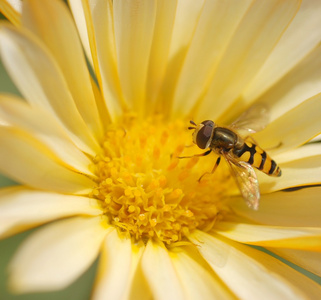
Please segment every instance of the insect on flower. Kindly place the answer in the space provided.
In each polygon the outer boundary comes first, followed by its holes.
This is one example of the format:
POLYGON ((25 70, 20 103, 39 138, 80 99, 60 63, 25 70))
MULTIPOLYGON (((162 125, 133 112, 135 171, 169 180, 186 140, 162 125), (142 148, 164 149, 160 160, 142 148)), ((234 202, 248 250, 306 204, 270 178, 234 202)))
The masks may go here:
MULTIPOLYGON (((256 210, 258 209, 260 196, 259 186, 256 174, 253 168, 254 167, 268 175, 278 177, 282 174, 280 167, 277 164, 255 141, 249 134, 262 130, 266 125, 268 121, 267 109, 263 106, 257 105, 252 107, 244 113, 234 122, 231 125, 224 127, 216 125, 212 120, 206 120, 197 125, 192 121, 189 122, 193 125, 187 129, 193 129, 193 141, 199 148, 204 149, 210 148, 205 153, 193 155, 196 156, 205 156, 213 152, 219 155, 213 168, 210 173, 214 173, 221 160, 222 155, 230 167, 230 171, 247 205, 251 208, 256 210), (242 137, 241 131, 248 133, 242 137)), ((204 173, 199 180, 201 180, 204 175, 209 173, 204 173)), ((187 158, 186 156, 179 158, 187 158)))

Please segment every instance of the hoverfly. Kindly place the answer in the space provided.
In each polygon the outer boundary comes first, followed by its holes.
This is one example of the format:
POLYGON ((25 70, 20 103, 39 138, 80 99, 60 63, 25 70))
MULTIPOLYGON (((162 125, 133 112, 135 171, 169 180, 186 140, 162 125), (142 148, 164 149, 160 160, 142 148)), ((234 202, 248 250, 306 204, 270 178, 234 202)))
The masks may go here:
MULTIPOLYGON (((213 152, 219 155, 211 173, 213 173, 218 166, 221 160, 222 155, 228 164, 231 172, 246 203, 249 207, 256 210, 258 209, 260 196, 259 186, 256 174, 253 168, 254 167, 268 175, 277 177, 281 176, 281 170, 275 161, 271 159, 269 155, 259 146, 249 134, 262 130, 268 122, 267 111, 265 107, 257 105, 252 107, 244 113, 234 122, 230 125, 225 127, 218 126, 211 120, 206 120, 197 125, 192 121, 189 122, 193 125, 187 129, 193 129, 193 141, 200 149, 210 149, 203 153, 195 156, 205 156, 213 152), (247 135, 240 136, 242 131, 246 131, 247 135)), ((206 174, 205 172, 199 180, 206 174)))

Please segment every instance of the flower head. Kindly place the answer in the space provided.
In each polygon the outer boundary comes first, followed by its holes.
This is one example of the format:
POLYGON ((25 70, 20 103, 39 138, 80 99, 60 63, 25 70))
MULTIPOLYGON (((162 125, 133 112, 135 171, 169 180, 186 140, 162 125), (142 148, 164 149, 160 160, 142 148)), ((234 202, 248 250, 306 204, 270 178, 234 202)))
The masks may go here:
MULTIPOLYGON (((320 183, 320 144, 302 145, 321 132, 320 32, 319 16, 321 5, 313 1, 219 1, 159 0, 69 1, 69 8, 60 0, 3 1, 0 7, 11 23, 3 22, 0 28, 0 53, 3 63, 23 97, 0 94, 0 171, 22 184, 0 190, 0 235, 6 237, 41 224, 46 224, 30 236, 19 249, 9 267, 11 288, 18 293, 61 289, 77 279, 100 254, 98 271, 92 299, 152 298, 157 299, 258 299, 296 299, 317 297, 321 290, 319 285, 261 249, 266 249, 320 276, 321 227, 318 198, 320 187, 282 191, 290 188, 320 183), (261 203, 258 211, 251 210, 245 205, 227 164, 222 163, 209 175, 217 159, 216 155, 196 156, 200 152, 187 128, 190 117, 199 123, 208 119, 225 126, 254 104, 269 107, 270 119, 266 128, 254 135, 252 144, 268 151, 282 168, 282 177, 270 177, 240 162, 238 167, 246 167, 252 177, 260 183, 261 203)), ((216 150, 229 162, 232 157, 216 150)), ((235 128, 236 135, 248 138, 235 128)))

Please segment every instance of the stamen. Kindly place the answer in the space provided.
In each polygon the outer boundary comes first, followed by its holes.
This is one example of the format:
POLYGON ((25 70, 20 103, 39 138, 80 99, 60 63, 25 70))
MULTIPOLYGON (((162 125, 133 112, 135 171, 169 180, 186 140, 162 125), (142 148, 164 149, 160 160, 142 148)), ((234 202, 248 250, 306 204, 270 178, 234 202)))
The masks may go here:
POLYGON ((212 168, 214 159, 194 157, 190 159, 180 160, 176 157, 183 153, 190 155, 197 152, 196 146, 186 148, 185 144, 191 140, 184 123, 165 123, 160 119, 154 118, 143 122, 123 120, 118 130, 109 131, 103 143, 103 154, 98 155, 95 159, 93 168, 99 180, 98 186, 92 191, 91 196, 100 200, 105 213, 111 224, 115 226, 121 234, 129 236, 133 239, 146 241, 151 238, 161 240, 167 245, 187 242, 186 236, 196 228, 210 230, 214 225, 220 212, 222 215, 222 206, 218 209, 217 204, 221 198, 222 190, 226 188, 226 184, 216 180, 209 180, 200 184, 197 180, 201 175, 212 168))

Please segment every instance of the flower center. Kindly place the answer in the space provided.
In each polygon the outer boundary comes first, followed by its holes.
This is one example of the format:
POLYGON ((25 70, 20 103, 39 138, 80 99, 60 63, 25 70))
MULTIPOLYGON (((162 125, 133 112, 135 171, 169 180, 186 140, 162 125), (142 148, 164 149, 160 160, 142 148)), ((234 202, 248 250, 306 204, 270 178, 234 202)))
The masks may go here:
POLYGON ((185 237, 194 229, 210 230, 218 219, 227 208, 222 201, 223 196, 230 182, 228 173, 225 168, 218 168, 214 175, 205 175, 200 182, 198 180, 203 173, 211 171, 216 159, 214 155, 198 158, 178 159, 180 155, 191 155, 202 152, 196 146, 192 146, 191 132, 187 131, 186 124, 181 121, 166 123, 159 118, 155 117, 148 120, 140 121, 127 119, 122 121, 121 125, 117 128, 109 131, 102 146, 103 153, 95 157, 94 171, 99 179, 98 185, 92 192, 92 196, 102 201, 102 207, 111 224, 118 228, 120 232, 128 234, 134 239, 146 241, 151 238, 158 239, 168 244, 184 241, 185 237))

